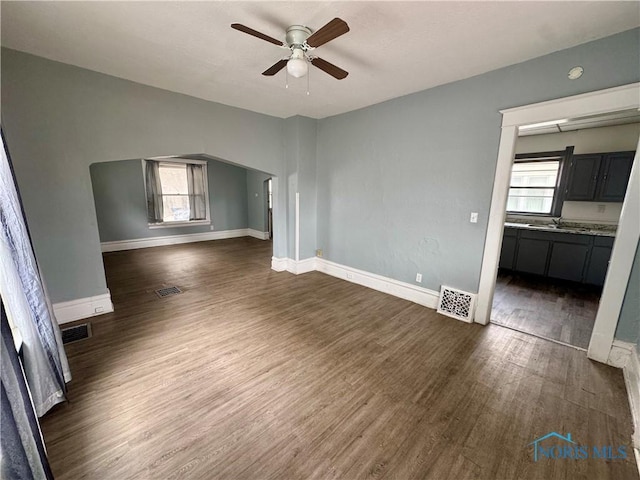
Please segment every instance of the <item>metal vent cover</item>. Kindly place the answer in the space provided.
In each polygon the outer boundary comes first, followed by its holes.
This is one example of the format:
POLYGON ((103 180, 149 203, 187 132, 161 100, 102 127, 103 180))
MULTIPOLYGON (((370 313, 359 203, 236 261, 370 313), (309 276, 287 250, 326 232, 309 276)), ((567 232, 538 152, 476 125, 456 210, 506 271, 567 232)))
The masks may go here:
POLYGON ((438 303, 437 312, 457 319, 469 323, 473 322, 473 317, 477 295, 450 287, 445 286, 441 286, 440 298, 438 303))
POLYGON ((63 344, 66 344, 86 339, 91 337, 91 324, 87 323, 88 324, 83 324, 61 329, 63 344))
POLYGON ((170 287, 166 287, 161 289, 155 290, 155 293, 161 298, 182 293, 182 291, 176 286, 172 286, 170 287))

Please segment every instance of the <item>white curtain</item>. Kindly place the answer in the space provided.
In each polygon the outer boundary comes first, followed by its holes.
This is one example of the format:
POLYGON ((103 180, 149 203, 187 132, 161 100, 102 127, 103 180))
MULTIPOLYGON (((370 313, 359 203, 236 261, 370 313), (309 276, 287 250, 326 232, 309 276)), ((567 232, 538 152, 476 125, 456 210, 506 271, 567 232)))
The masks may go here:
POLYGON ((159 171, 160 162, 152 160, 145 160, 145 176, 147 204, 148 219, 149 223, 161 223, 163 220, 163 204, 162 189, 159 171))
POLYGON ((8 319, 19 332, 22 339, 22 355, 26 380, 32 395, 36 412, 40 417, 56 404, 64 400, 66 391, 65 383, 70 380, 71 376, 58 325, 48 298, 34 254, 30 238, 8 156, 6 152, 3 138, 2 155, 0 166, 0 259, 0 292, 6 307, 8 319))
POLYGON ((15 347, 15 340, 12 335, 5 309, 0 297, 0 328, 2 336, 0 347, 0 449, 2 458, 0 462, 0 478, 13 479, 53 479, 39 426, 29 393, 18 353, 15 347))
POLYGON ((189 199, 190 215, 190 220, 204 220, 207 216, 206 206, 207 200, 206 195, 205 172, 204 166, 200 164, 187 164, 187 179, 189 199))

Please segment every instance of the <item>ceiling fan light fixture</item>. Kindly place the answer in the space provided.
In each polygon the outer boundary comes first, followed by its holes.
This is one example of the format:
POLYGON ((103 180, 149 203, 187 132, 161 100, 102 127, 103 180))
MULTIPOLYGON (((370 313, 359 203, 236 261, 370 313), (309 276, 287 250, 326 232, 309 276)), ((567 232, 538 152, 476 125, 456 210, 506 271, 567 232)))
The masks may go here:
POLYGON ((300 78, 308 74, 308 63, 305 57, 302 49, 294 49, 291 57, 287 63, 287 72, 292 76, 296 78, 300 78))

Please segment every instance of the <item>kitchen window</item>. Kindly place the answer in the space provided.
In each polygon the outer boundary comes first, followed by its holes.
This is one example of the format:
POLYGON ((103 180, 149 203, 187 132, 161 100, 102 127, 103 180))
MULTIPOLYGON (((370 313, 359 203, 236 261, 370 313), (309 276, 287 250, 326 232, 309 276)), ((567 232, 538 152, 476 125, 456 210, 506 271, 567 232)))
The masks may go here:
POLYGON ((149 228, 156 228, 210 223, 209 210, 209 200, 207 177, 207 162, 174 159, 170 161, 147 160, 143 161, 149 228))
POLYGON ((562 204, 561 198, 562 170, 564 160, 572 154, 573 147, 569 147, 564 151, 517 155, 512 168, 507 205, 507 213, 517 214, 546 215, 559 216, 562 204))

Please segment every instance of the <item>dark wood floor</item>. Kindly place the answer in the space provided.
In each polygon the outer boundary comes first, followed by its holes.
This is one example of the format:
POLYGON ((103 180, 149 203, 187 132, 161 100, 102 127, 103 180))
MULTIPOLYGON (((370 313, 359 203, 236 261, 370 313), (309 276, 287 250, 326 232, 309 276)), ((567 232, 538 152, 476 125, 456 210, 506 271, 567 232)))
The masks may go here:
POLYGON ((270 271, 270 243, 247 238, 110 253, 103 257, 116 311, 93 319, 93 338, 67 346, 74 379, 69 386, 69 402, 54 409, 41 423, 56 479, 284 479, 433 478, 638 479, 638 472, 632 457, 625 460, 532 460, 532 440, 551 431, 570 434, 582 445, 630 445, 632 425, 621 371, 587 360, 583 352, 497 326, 471 325, 438 315, 430 309, 315 272, 298 276, 270 271), (179 295, 158 300, 152 290, 174 284, 185 290, 179 295))
POLYGON ((601 288, 592 286, 502 271, 498 274, 491 318, 492 322, 520 331, 559 341, 571 345, 586 349, 590 341, 601 294, 601 288))

